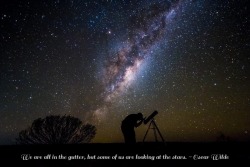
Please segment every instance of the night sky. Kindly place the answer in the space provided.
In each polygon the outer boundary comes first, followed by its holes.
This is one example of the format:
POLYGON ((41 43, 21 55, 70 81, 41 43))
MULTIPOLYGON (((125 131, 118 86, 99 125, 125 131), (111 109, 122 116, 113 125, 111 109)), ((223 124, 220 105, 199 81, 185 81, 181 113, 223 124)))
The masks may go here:
MULTIPOLYGON (((0 5, 0 137, 0 144, 14 144, 19 131, 26 129, 36 118, 43 118, 49 115, 72 115, 97 127, 97 134, 94 139, 94 143, 102 143, 123 142, 123 137, 120 129, 121 121, 129 114, 142 112, 145 117, 149 115, 156 109, 159 113, 155 118, 157 124, 166 141, 214 141, 222 133, 235 141, 250 141, 250 40, 249 13, 246 0, 222 0, 218 1, 202 0, 67 0, 57 0, 53 1, 45 0, 36 1, 30 0, 1 0, 0 5)), ((149 124, 136 128, 137 141, 141 141, 149 124)), ((154 139, 149 135, 149 140, 154 139)))

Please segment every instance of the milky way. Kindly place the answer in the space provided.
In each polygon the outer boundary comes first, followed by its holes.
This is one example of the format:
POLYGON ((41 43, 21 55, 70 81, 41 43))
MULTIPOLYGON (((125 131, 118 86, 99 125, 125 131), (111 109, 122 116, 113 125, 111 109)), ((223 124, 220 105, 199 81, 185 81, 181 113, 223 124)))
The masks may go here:
POLYGON ((166 27, 171 23, 171 19, 173 18, 178 7, 178 2, 173 3, 166 2, 152 5, 147 8, 142 10, 140 13, 135 15, 130 18, 130 30, 128 40, 129 41, 121 42, 126 44, 126 46, 122 46, 115 54, 111 56, 112 59, 107 61, 103 70, 103 80, 102 80, 105 90, 103 96, 104 105, 93 112, 95 117, 99 120, 102 120, 105 115, 107 108, 107 104, 113 103, 114 99, 122 95, 134 80, 137 72, 147 57, 151 56, 155 46, 159 44, 166 32, 166 27))

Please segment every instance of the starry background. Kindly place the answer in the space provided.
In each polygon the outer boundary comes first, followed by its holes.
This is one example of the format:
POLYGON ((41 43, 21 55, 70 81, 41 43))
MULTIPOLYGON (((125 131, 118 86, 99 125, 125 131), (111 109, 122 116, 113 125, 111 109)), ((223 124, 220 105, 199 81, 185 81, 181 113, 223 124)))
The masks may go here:
MULTIPOLYGON (((0 2, 0 56, 0 144, 14 144, 19 131, 25 129, 37 118, 52 115, 71 115, 93 124, 97 127, 97 134, 93 141, 99 143, 124 142, 120 127, 121 122, 127 114, 142 112, 146 117, 157 109, 159 113, 155 118, 157 124, 166 141, 214 141, 222 133, 237 141, 250 141, 250 88, 250 62, 249 49, 250 45, 248 8, 246 0, 217 1, 201 0, 98 0, 59 0, 53 1, 5 0, 0 2)), ((138 142, 142 140, 148 125, 143 125, 136 129, 138 142)), ((149 135, 149 140, 154 139, 149 135)))

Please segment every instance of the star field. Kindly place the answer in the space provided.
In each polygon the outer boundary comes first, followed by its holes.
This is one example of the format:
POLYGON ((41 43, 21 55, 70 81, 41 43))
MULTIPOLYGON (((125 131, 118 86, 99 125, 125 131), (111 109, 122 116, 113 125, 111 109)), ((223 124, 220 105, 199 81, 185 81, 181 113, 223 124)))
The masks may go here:
MULTIPOLYGON (((35 119, 49 115, 71 115, 91 123, 97 127, 97 134, 93 142, 124 142, 120 127, 121 122, 127 114, 142 112, 145 117, 155 110, 160 111, 155 119, 166 141, 214 141, 222 133, 236 141, 249 141, 250 119, 250 92, 248 88, 250 84, 249 71, 250 62, 249 49, 250 45, 249 32, 249 21, 247 1, 223 1, 213 2, 206 0, 102 0, 98 1, 62 0, 49 1, 43 0, 37 2, 28 0, 18 1, 0 1, 0 50, 1 56, 0 69, 0 144, 13 144, 19 132, 29 126, 35 119)), ((148 125, 143 125, 136 129, 138 141, 141 141, 148 125)))

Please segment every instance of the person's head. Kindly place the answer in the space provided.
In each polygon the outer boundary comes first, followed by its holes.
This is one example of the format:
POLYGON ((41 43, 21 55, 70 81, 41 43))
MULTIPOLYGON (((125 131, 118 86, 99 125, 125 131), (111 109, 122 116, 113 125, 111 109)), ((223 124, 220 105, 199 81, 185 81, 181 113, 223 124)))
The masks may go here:
POLYGON ((143 118, 143 114, 141 113, 137 113, 138 117, 138 119, 142 120, 143 118))

